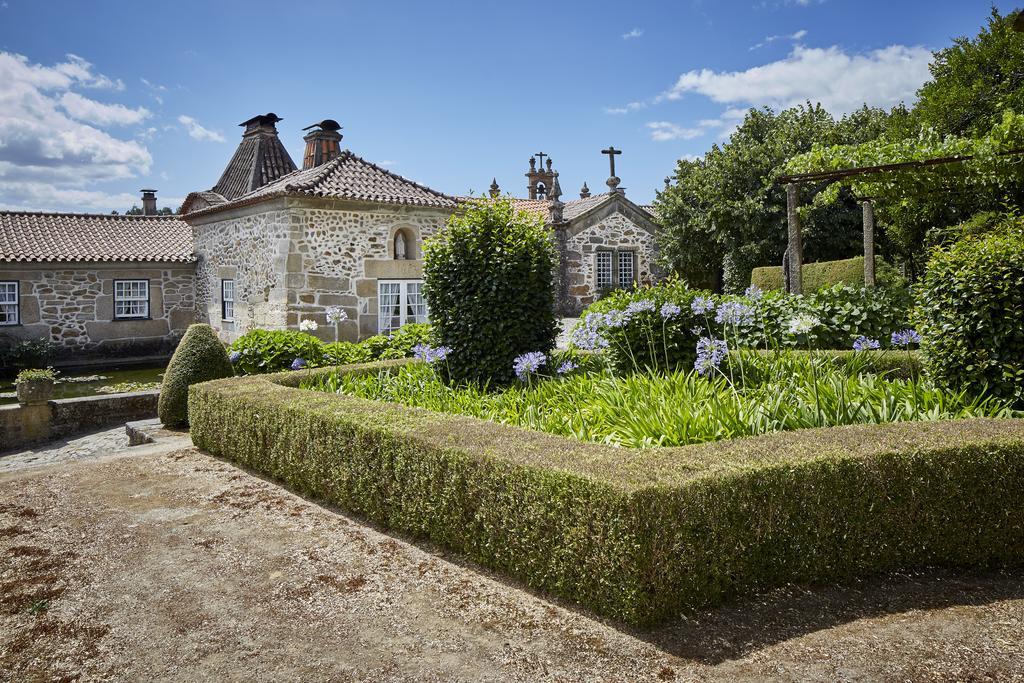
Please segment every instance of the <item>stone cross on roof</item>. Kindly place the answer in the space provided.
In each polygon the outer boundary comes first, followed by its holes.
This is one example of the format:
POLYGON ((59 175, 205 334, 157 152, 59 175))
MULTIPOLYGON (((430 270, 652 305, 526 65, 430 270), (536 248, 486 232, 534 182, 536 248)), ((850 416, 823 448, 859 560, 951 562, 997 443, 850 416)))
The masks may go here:
POLYGON ((620 192, 618 186, 621 181, 615 174, 615 156, 621 154, 622 150, 617 150, 611 145, 608 149, 602 150, 602 154, 608 155, 610 164, 610 176, 606 182, 611 192, 620 192))

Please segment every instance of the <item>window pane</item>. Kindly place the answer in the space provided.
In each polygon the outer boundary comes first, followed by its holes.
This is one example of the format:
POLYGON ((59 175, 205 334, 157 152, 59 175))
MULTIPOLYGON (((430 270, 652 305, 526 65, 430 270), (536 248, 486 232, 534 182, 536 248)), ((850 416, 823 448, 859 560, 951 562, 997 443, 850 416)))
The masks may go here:
POLYGON ((378 286, 378 333, 386 334, 401 326, 401 282, 380 282, 378 286))
POLYGON ((0 325, 16 325, 18 321, 18 312, 16 304, 0 304, 0 325))
POLYGON ((619 287, 627 288, 632 285, 634 278, 634 256, 632 251, 622 251, 618 253, 618 269, 619 287))
POLYGON ((14 282, 4 282, 0 284, 0 304, 17 304, 18 283, 14 282))
POLYGON ((596 284, 599 289, 612 286, 612 253, 607 251, 600 251, 596 253, 596 284))
POLYGON ((136 318, 149 316, 148 286, 150 282, 143 280, 133 280, 129 281, 114 281, 114 309, 115 317, 136 318))
POLYGON ((416 281, 406 283, 406 310, 405 323, 422 323, 427 321, 427 312, 425 299, 422 294, 422 282, 416 281))
POLYGON ((221 281, 222 299, 222 319, 226 321, 232 321, 234 316, 233 314, 234 310, 233 306, 234 302, 234 281, 229 279, 225 279, 221 281))

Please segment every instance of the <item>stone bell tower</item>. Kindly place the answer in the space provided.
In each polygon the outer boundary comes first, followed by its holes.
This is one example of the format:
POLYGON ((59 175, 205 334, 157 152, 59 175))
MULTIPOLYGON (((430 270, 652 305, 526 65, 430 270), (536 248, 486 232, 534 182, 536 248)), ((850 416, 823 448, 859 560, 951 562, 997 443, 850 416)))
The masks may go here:
POLYGON ((552 165, 552 161, 549 156, 545 162, 546 154, 541 152, 530 158, 529 163, 529 171, 525 174, 528 180, 528 198, 533 199, 548 199, 555 177, 552 165))

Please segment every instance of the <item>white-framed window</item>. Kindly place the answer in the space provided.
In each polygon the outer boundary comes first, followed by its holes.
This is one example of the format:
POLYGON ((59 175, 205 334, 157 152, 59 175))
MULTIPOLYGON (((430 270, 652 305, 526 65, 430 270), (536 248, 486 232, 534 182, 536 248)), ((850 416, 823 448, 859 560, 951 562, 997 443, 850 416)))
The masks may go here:
POLYGON ((0 326, 7 326, 18 325, 20 321, 20 312, 19 281, 0 281, 0 326))
POLYGON ((222 320, 229 322, 234 320, 234 279, 221 279, 222 320))
POLYGON ((612 287, 613 279, 613 252, 601 250, 596 252, 596 285, 598 289, 606 289, 612 287))
POLYGON ((378 284, 378 334, 389 334, 405 324, 427 322, 428 313, 425 299, 422 293, 422 280, 380 280, 378 284))
POLYGON ((619 288, 628 288, 632 286, 635 277, 634 258, 634 252, 624 250, 617 253, 618 260, 617 279, 617 284, 619 288))
POLYGON ((114 319, 134 319, 149 318, 150 314, 149 289, 149 280, 114 280, 114 319))

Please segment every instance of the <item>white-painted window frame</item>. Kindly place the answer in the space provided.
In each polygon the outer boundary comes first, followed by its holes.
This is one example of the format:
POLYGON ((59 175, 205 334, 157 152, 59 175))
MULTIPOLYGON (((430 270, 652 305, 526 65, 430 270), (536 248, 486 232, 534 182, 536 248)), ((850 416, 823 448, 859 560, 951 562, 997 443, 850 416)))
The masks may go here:
POLYGON ((150 279, 115 279, 113 285, 114 307, 114 320, 141 320, 150 318, 150 279), (126 312, 119 312, 120 306, 126 306, 126 312))
POLYGON ((0 326, 16 326, 20 324, 20 282, 16 280, 10 281, 5 280, 0 282, 0 326))
POLYGON ((429 314, 422 292, 423 281, 419 279, 383 279, 378 281, 377 287, 378 297, 378 334, 391 334, 403 325, 415 322, 427 322, 429 314), (398 296, 397 302, 391 297, 398 296), (397 305, 398 311, 392 310, 397 305))
POLYGON ((235 286, 234 278, 221 278, 221 305, 222 321, 227 322, 234 322, 235 286))

